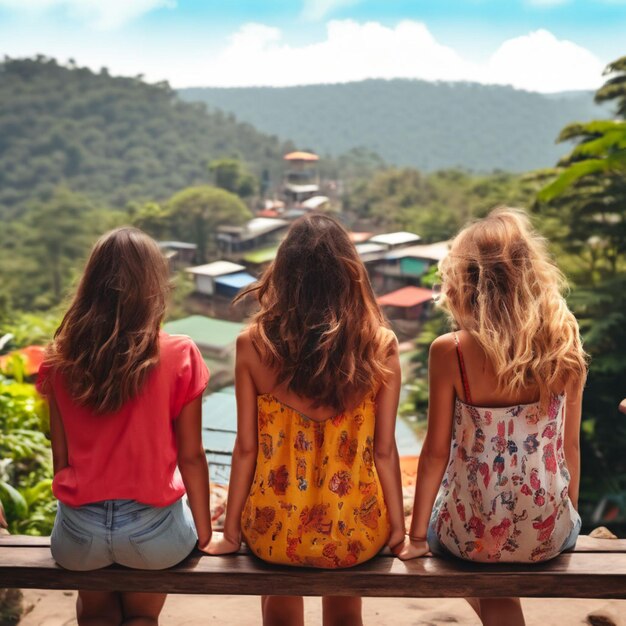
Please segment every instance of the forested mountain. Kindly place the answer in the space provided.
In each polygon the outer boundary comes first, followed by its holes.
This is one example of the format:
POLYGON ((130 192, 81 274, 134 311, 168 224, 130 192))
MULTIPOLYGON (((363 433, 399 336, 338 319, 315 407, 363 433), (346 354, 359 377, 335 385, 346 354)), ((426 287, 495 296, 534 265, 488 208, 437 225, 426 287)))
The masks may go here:
POLYGON ((21 214, 26 204, 34 200, 45 199, 59 183, 86 195, 99 204, 121 208, 130 200, 152 199, 160 200, 185 187, 208 182, 207 162, 215 158, 236 156, 247 162, 252 171, 259 174, 264 167, 276 171, 281 167, 281 156, 292 146, 257 131, 249 124, 237 122, 232 114, 217 112, 207 113, 203 104, 183 102, 167 84, 148 85, 138 78, 111 77, 105 68, 97 74, 86 68, 59 65, 52 59, 38 57, 37 59, 5 60, 0 66, 0 218, 21 214))
POLYGON ((185 100, 205 102, 211 109, 230 112, 259 129, 295 141, 298 145, 337 156, 359 145, 373 151, 391 164, 416 167, 425 170, 459 167, 477 171, 500 169, 516 172, 551 166, 568 148, 556 145, 555 140, 562 127, 573 119, 586 120, 606 116, 606 110, 594 104, 592 92, 571 92, 549 96, 516 90, 511 87, 396 79, 392 80, 369 80, 345 84, 315 85, 280 88, 191 88, 178 91, 185 100))

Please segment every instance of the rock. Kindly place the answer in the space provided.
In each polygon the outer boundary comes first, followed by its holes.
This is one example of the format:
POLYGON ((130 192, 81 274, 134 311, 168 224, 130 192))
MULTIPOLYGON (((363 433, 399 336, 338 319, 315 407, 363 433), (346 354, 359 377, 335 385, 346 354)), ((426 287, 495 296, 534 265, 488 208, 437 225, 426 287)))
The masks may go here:
POLYGON ((586 622, 588 624, 591 626, 619 626, 619 623, 612 615, 605 611, 595 611, 587 615, 586 622))
POLYGON ((24 611, 23 602, 22 603, 23 597, 21 591, 17 589, 0 589, 0 624, 3 626, 12 626, 18 623, 24 611))
POLYGON ((604 539, 617 539, 617 536, 612 533, 612 532, 605 527, 601 526, 594 529, 594 530, 588 535, 593 538, 604 539))

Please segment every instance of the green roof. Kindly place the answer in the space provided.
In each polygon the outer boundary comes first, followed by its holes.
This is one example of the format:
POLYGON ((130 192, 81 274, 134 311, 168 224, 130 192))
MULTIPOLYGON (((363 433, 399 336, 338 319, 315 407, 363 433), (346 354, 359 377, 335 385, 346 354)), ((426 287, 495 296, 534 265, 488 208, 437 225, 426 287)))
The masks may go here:
POLYGON ((164 325, 163 330, 170 334, 181 334, 189 336, 200 348, 205 347, 223 348, 235 342, 237 337, 244 328, 243 324, 208 317, 200 315, 194 315, 189 317, 169 322, 164 325))
POLYGON ((278 246, 273 246, 275 247, 270 247, 252 251, 248 253, 243 256, 243 261, 254 264, 260 264, 273 261, 275 257, 277 252, 278 246))

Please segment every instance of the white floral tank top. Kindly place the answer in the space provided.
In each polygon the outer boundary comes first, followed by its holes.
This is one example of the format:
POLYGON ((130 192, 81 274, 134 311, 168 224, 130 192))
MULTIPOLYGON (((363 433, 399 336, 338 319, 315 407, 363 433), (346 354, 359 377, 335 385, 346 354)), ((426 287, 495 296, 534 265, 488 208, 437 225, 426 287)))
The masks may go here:
POLYGON ((546 560, 557 556, 580 517, 568 497, 569 475, 565 462, 563 443, 565 395, 553 396, 546 413, 541 413, 538 402, 502 408, 485 408, 472 405, 460 347, 455 334, 462 378, 467 402, 456 399, 450 459, 434 508, 431 523, 442 545, 453 554, 461 558, 482 562, 532 562, 546 560))

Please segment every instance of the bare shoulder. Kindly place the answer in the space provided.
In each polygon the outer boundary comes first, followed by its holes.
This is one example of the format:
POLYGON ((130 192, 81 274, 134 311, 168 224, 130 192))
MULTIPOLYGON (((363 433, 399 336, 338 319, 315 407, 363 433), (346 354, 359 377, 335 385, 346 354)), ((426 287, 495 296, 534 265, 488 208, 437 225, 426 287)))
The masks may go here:
POLYGON ((442 355, 446 355, 456 349, 456 343, 453 332, 449 332, 436 338, 431 344, 429 352, 431 357, 436 357, 442 355))
POLYGON ((258 360, 258 354, 253 342, 251 333, 249 328, 245 328, 238 336, 236 342, 236 352, 238 361, 246 361, 244 362, 252 363, 255 359, 258 360))
POLYGON ((456 372, 456 345, 454 333, 448 333, 438 337, 432 342, 429 352, 429 366, 430 374, 438 376, 445 375, 450 375, 454 376, 456 372))

